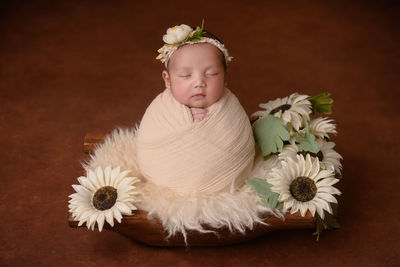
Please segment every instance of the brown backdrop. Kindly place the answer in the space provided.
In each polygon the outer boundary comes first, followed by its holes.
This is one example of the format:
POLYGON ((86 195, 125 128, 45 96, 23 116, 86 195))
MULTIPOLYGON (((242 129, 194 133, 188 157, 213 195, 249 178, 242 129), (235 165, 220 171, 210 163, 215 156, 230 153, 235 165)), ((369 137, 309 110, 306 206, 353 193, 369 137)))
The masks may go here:
POLYGON ((377 3, 362 1, 335 2, 331 1, 175 1, 141 1, 15 1, 1 4, 0 39, 0 160, 0 212, 0 264, 8 266, 62 266, 81 265, 192 266, 227 265, 231 266, 302 265, 400 265, 399 220, 398 128, 399 122, 400 61, 399 4, 395 1, 381 1, 377 3), (204 17, 206 28, 224 40, 234 58, 229 70, 229 87, 239 98, 248 113, 256 111, 259 103, 296 92, 312 95, 325 91, 331 92, 335 101, 333 117, 338 124, 337 149, 344 157, 344 178, 339 185, 341 191, 339 214, 340 230, 323 234, 318 243, 308 229, 276 232, 245 244, 214 248, 153 248, 129 240, 113 232, 92 232, 85 229, 71 229, 66 225, 68 195, 74 192, 71 186, 82 171, 79 163, 87 158, 82 152, 83 135, 88 132, 108 132, 117 127, 131 127, 140 120, 147 105, 163 88, 160 63, 155 60, 157 50, 162 44, 161 38, 167 27, 182 23, 199 25, 204 17))

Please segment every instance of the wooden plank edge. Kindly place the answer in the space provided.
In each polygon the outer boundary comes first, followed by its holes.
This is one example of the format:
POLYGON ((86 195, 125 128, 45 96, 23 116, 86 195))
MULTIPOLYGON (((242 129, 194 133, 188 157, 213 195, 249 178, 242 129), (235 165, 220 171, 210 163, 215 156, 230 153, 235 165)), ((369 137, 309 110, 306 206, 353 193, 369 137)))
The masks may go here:
POLYGON ((104 134, 96 133, 87 133, 84 137, 83 147, 83 151, 88 154, 92 152, 98 143, 102 142, 104 140, 105 136, 104 134))

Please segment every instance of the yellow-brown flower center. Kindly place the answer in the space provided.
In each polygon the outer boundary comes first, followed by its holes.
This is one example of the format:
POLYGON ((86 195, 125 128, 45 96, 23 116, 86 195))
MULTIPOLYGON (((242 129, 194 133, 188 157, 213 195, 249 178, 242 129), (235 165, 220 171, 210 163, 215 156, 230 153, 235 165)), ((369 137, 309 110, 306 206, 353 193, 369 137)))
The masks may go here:
POLYGON ((322 152, 321 149, 318 153, 314 153, 309 151, 300 151, 296 153, 299 155, 303 155, 305 158, 307 154, 308 154, 313 157, 316 157, 320 160, 318 161, 323 161, 324 157, 322 152))
POLYGON ((272 115, 278 112, 279 111, 281 111, 283 114, 287 109, 288 111, 291 107, 291 105, 289 104, 284 104, 280 106, 272 110, 271 109, 270 115, 272 115))
POLYGON ((117 195, 117 190, 113 187, 109 186, 105 186, 100 188, 95 192, 95 193, 92 200, 93 205, 96 209, 101 211, 109 209, 114 206, 116 202, 118 194, 117 195))
POLYGON ((317 192, 317 188, 313 180, 308 177, 300 176, 293 180, 291 184, 290 185, 290 192, 293 197, 297 200, 302 202, 306 202, 312 200, 315 196, 317 192))

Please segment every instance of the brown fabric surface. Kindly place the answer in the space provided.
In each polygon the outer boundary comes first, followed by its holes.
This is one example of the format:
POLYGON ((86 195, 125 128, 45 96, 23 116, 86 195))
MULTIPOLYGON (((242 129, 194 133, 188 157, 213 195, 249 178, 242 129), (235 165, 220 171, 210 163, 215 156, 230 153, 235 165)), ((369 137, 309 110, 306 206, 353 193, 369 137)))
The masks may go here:
POLYGON ((392 266, 400 264, 400 248, 398 151, 400 147, 398 138, 400 83, 400 30, 396 16, 400 13, 398 1, 355 2, 309 1, 178 1, 147 1, 7 1, 2 1, 0 15, 0 175, 1 179, 0 194, 0 265, 11 266, 120 266, 198 266, 225 265, 230 266, 325 265, 392 266), (72 229, 67 226, 68 195, 74 192, 71 186, 81 173, 80 161, 87 159, 82 152, 82 137, 88 132, 109 132, 116 127, 130 127, 139 121, 149 103, 163 88, 161 76, 162 65, 154 59, 162 42, 161 38, 167 27, 182 23, 199 26, 203 17, 207 28, 224 41, 234 59, 229 69, 229 87, 238 97, 248 113, 256 111, 259 103, 296 92, 312 95, 326 91, 331 92, 335 101, 333 116, 338 125, 337 150, 344 158, 344 178, 339 185, 341 192, 338 221, 341 225, 340 230, 324 233, 318 243, 308 230, 295 230, 275 232, 250 242, 232 246, 212 248, 153 248, 129 240, 113 232, 92 232, 85 229, 72 229))

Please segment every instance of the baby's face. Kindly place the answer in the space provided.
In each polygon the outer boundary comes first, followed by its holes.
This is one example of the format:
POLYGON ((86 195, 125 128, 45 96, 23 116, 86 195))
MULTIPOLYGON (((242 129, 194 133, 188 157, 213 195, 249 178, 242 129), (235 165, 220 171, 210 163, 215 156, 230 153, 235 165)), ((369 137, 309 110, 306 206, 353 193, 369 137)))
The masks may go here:
POLYGON ((168 66, 168 71, 164 70, 162 74, 165 82, 165 86, 170 89, 176 100, 181 103, 190 107, 200 108, 204 108, 208 107, 220 99, 224 93, 225 71, 221 58, 221 52, 213 45, 206 43, 201 43, 182 46, 178 50, 174 52, 169 61, 168 66))

